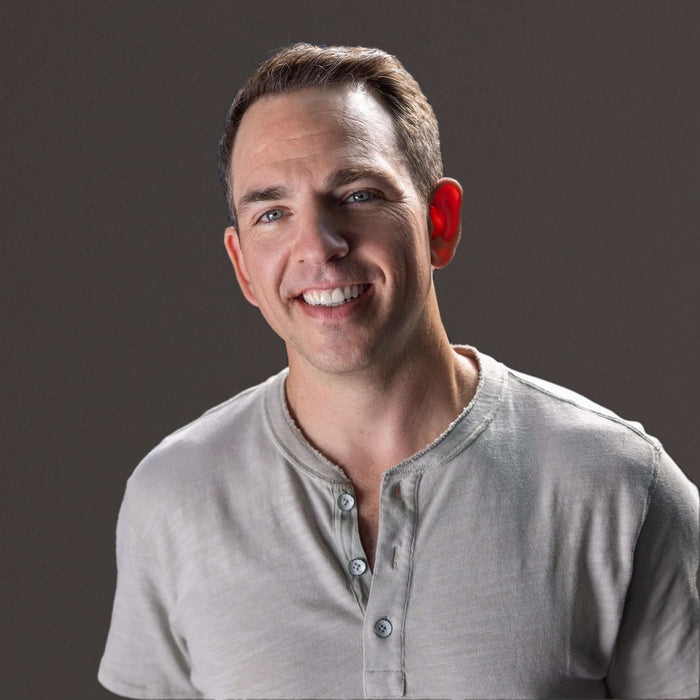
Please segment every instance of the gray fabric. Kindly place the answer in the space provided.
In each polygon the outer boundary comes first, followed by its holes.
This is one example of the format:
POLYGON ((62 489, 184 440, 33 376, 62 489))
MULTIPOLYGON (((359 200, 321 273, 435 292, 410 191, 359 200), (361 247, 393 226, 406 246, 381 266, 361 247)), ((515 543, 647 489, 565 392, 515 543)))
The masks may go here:
POLYGON ((436 443, 384 473, 375 570, 354 577, 349 571, 350 560, 365 557, 358 533, 356 508, 341 510, 337 498, 353 489, 341 470, 312 449, 290 419, 283 396, 286 371, 218 406, 164 440, 140 463, 128 483, 117 526, 118 579, 111 626, 99 673, 100 683, 117 693, 132 698, 391 698, 695 697, 698 692, 698 491, 640 424, 628 422, 573 392, 513 371, 475 350, 458 346, 459 353, 475 352, 481 370, 476 397, 436 443), (391 622, 392 634, 383 638, 375 634, 375 622, 384 618, 391 622))

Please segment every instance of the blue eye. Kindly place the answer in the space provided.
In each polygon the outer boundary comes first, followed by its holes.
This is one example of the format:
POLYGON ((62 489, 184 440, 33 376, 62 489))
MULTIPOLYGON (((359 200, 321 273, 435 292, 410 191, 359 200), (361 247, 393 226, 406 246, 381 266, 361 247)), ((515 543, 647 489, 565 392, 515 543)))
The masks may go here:
POLYGON ((278 220, 284 216, 284 212, 280 209, 272 209, 262 214, 259 220, 269 223, 278 220))
POLYGON ((364 202, 368 201, 373 197, 373 193, 369 191, 360 191, 353 193, 349 196, 348 201, 355 202, 364 202))

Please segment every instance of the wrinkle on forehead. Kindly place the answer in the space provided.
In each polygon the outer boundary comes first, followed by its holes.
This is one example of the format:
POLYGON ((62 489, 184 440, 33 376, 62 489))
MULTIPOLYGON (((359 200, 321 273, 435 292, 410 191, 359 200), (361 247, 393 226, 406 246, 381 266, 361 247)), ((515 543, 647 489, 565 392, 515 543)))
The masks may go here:
POLYGON ((271 166, 300 159, 307 160, 326 156, 333 150, 352 150, 352 155, 360 158, 373 155, 390 156, 397 152, 398 146, 393 119, 378 97, 366 89, 357 87, 338 86, 324 89, 310 88, 286 94, 264 97, 253 104, 244 116, 235 142, 231 165, 233 180, 238 166, 244 161, 248 167, 246 177, 266 166, 271 166), (303 141, 310 141, 315 148, 303 153, 303 141), (291 149, 292 155, 284 154, 291 149), (279 107, 275 110, 275 101, 279 107))
MULTIPOLYGON (((267 143, 261 144, 251 154, 253 158, 264 157, 269 150, 274 149, 284 150, 306 140, 311 140, 315 146, 317 144, 326 137, 335 138, 338 133, 337 131, 326 130, 302 135, 280 135, 276 137, 271 141, 267 143)), ((366 140, 354 134, 339 130, 342 135, 355 142, 359 146, 364 149, 366 145, 366 140)), ((323 149, 316 152, 308 153, 304 156, 309 158, 323 155, 328 149, 323 149)), ((289 160, 289 158, 284 158, 281 160, 289 160)))
MULTIPOLYGON (((250 154, 253 158, 262 157, 271 149, 278 149, 291 148, 306 141, 310 141, 314 144, 322 143, 324 139, 332 143, 345 139, 366 150, 369 144, 379 146, 380 150, 391 151, 393 133, 379 125, 374 133, 369 129, 367 123, 363 119, 348 115, 334 115, 324 125, 324 129, 316 129, 301 134, 294 128, 296 119, 284 121, 282 128, 278 134, 263 134, 263 140, 257 140, 251 150, 250 154), (264 140, 266 136, 272 140, 264 140), (378 138, 380 133, 382 137, 378 138)), ((314 115, 317 120, 319 115, 314 115)), ((270 130, 274 129, 274 124, 270 130)))

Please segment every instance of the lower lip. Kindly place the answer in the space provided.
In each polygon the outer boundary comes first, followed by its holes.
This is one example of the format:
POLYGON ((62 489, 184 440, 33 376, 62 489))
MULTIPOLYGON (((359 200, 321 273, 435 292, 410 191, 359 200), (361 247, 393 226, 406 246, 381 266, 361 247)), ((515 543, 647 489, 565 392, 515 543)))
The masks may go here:
POLYGON ((321 305, 310 305, 305 303, 302 297, 298 297, 297 300, 304 313, 313 318, 320 320, 334 321, 341 320, 348 318, 358 311, 366 302, 373 293, 374 286, 370 284, 363 294, 346 302, 341 305, 328 307, 321 305))

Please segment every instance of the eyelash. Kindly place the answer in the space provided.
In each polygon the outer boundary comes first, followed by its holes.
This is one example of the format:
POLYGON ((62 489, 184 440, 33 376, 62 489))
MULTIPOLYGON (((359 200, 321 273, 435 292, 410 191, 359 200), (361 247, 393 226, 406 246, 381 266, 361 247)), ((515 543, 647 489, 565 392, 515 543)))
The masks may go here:
POLYGON ((263 218, 269 214, 277 212, 281 212, 283 213, 281 209, 277 208, 274 209, 271 209, 264 212, 259 218, 257 223, 272 223, 280 218, 283 218, 283 216, 279 217, 278 218, 271 221, 268 221, 263 218))
POLYGON ((371 201, 378 197, 377 193, 372 190, 366 189, 368 190, 359 190, 352 193, 343 201, 353 203, 361 203, 371 201), (361 202, 352 202, 351 199, 354 196, 360 194, 369 194, 370 198, 361 202))
MULTIPOLYGON (((367 189, 365 190, 361 190, 355 191, 348 195, 342 202, 343 204, 347 203, 354 204, 361 204, 372 201, 379 198, 379 194, 372 190, 367 189), (351 201, 351 198, 359 194, 369 194, 370 196, 368 199, 359 201, 351 201)), ((282 209, 278 208, 274 208, 264 212, 258 219, 256 223, 270 224, 284 217, 284 213, 282 209), (276 212, 282 212, 282 216, 272 220, 265 220, 265 216, 276 212)))

